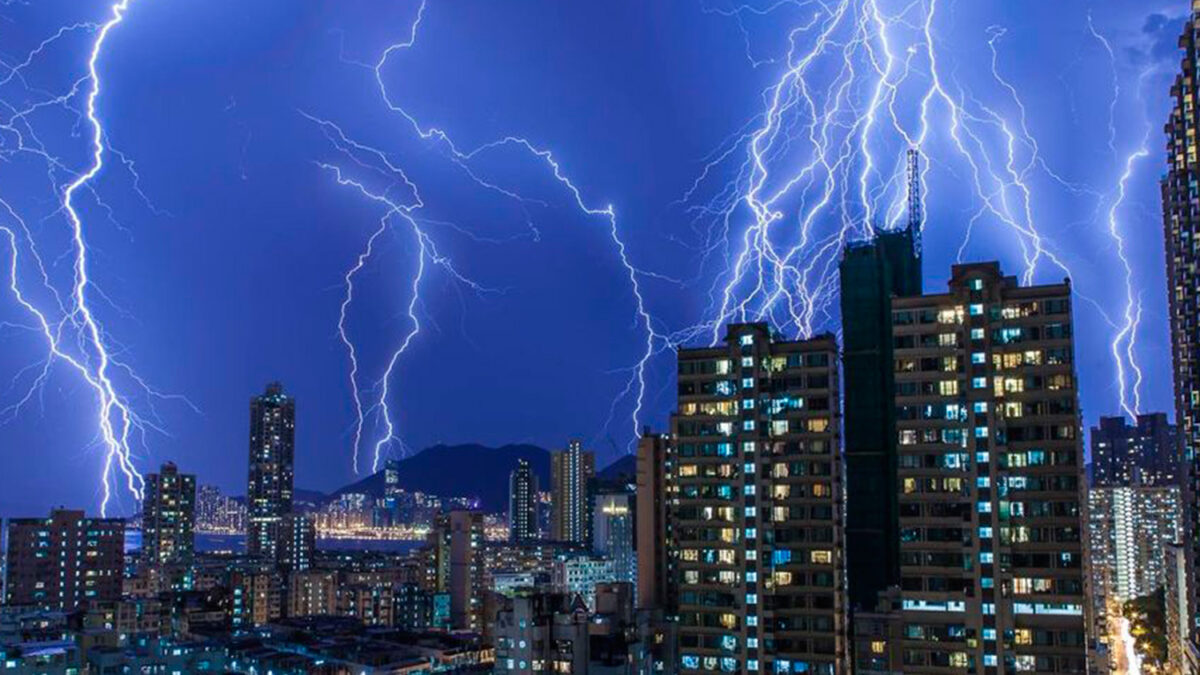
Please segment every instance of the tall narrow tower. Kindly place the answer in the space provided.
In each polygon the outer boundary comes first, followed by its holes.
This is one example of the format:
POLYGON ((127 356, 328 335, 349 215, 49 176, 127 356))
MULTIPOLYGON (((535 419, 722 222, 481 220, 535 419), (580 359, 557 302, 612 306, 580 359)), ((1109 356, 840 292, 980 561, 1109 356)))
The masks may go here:
POLYGON ((846 550, 850 605, 867 610, 874 608, 880 593, 900 584, 899 529, 896 476, 897 472, 896 418, 891 398, 894 387, 892 329, 892 299, 922 293, 922 274, 920 237, 923 221, 920 191, 920 154, 915 148, 908 151, 908 194, 909 220, 906 229, 876 232, 870 241, 847 246, 839 266, 843 346, 846 485, 846 550))
POLYGON ((519 543, 538 539, 537 506, 538 481, 528 460, 519 459, 517 468, 510 473, 509 516, 510 540, 519 543))
POLYGON ((590 484, 595 472, 595 453, 583 450, 580 441, 570 441, 567 449, 553 454, 551 458, 552 476, 552 538, 559 541, 566 541, 590 545, 590 484))
POLYGON ((268 385, 265 393, 252 399, 250 406, 249 470, 248 474, 247 505, 248 516, 247 553, 266 562, 277 563, 279 556, 282 518, 291 512, 293 503, 295 415, 295 400, 284 394, 282 385, 276 382, 268 385))

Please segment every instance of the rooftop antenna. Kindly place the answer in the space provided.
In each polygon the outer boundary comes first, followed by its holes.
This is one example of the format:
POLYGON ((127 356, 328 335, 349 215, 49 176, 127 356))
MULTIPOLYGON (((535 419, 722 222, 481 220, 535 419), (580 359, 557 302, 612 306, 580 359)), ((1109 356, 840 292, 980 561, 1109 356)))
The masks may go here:
POLYGON ((920 150, 915 147, 910 147, 907 152, 908 180, 908 228, 913 237, 915 251, 919 257, 921 253, 921 234, 923 227, 923 219, 920 164, 921 156, 920 150))

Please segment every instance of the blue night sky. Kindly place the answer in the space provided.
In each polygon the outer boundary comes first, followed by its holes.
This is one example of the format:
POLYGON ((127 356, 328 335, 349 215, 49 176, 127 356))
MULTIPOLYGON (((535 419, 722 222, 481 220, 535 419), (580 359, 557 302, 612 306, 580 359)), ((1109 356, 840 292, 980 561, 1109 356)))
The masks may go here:
MULTIPOLYGON (((359 469, 368 467, 378 441, 384 454, 453 442, 562 444, 581 437, 608 462, 631 447, 634 420, 662 428, 673 403, 671 344, 708 342, 720 318, 764 316, 789 335, 837 328, 835 289, 823 284, 839 244, 869 219, 884 227, 903 217, 903 149, 925 129, 926 288, 943 287, 953 261, 999 258, 1009 272, 1052 283, 1070 272, 1076 289, 1077 349, 1085 423, 1139 401, 1141 411, 1170 409, 1170 377, 1158 180, 1165 167, 1162 130, 1186 2, 788 0, 739 6, 714 0, 571 2, 547 0, 429 2, 411 47, 394 48, 375 74, 382 53, 410 38, 420 1, 132 0, 101 43, 95 118, 104 131, 103 167, 91 178, 88 57, 112 11, 110 0, 6 0, 0 10, 0 224, 16 241, 19 297, 4 287, 0 300, 0 515, 31 514, 58 504, 98 509, 108 445, 98 427, 98 392, 89 382, 106 354, 116 399, 143 422, 128 437, 132 465, 145 472, 167 459, 234 494, 244 490, 249 398, 276 378, 298 399, 297 484, 327 490, 353 479, 357 418, 349 354, 338 328, 348 272, 372 241, 342 323, 359 365, 355 375, 364 411, 359 469), (85 303, 100 332, 93 339, 73 293, 79 253, 62 193, 81 179, 73 201, 87 245, 85 303), (737 276, 738 252, 760 230, 764 197, 777 251, 791 252, 779 281, 759 248, 737 276), (48 340, 23 300, 44 312, 63 357, 48 359, 48 340), (514 142, 466 153, 508 136, 526 139, 560 166, 514 142), (621 254, 603 207, 614 207, 621 254), (1035 229, 1045 253, 1030 268, 1035 229), (395 437, 388 442, 381 399, 390 411, 395 437), (407 336, 389 379, 382 376, 407 336), (640 312, 626 261, 643 299, 640 312)), ((128 512, 134 503, 114 467, 110 512, 128 512)), ((13 247, 0 237, 2 268, 9 273, 13 247)))

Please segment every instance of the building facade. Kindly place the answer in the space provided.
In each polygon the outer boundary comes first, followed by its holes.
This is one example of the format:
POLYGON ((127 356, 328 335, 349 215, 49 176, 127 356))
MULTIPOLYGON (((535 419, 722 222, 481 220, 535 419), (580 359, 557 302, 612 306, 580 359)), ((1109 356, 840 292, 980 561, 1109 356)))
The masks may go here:
POLYGON ((1170 672, 1184 674, 1196 672, 1196 652, 1190 640, 1189 611, 1190 598, 1188 592, 1187 578, 1189 571, 1186 546, 1177 542, 1167 545, 1165 553, 1164 588, 1164 616, 1168 649, 1168 665, 1170 672))
POLYGON ((83 511, 53 510, 48 518, 8 519, 6 562, 5 604, 27 606, 43 610, 73 611, 92 601, 115 601, 121 598, 124 569, 125 520, 117 518, 87 518, 83 511))
POLYGON ((195 558, 194 537, 196 517, 196 484, 194 475, 181 474, 173 463, 165 463, 158 474, 147 474, 142 507, 143 562, 159 571, 167 587, 176 590, 190 590, 192 586, 191 568, 195 558))
POLYGON ((1196 135, 1200 126, 1200 112, 1197 108, 1196 64, 1199 58, 1200 3, 1193 0, 1192 10, 1178 44, 1184 51, 1181 68, 1171 89, 1173 108, 1165 127, 1166 136, 1167 170, 1161 182, 1166 268, 1172 350, 1174 397, 1181 456, 1186 468, 1185 485, 1187 512, 1183 542, 1188 548, 1189 582, 1191 640, 1194 646, 1200 645, 1200 635, 1197 630, 1199 593, 1195 581, 1200 560, 1200 499, 1196 499, 1200 478, 1196 464, 1200 447, 1200 329, 1200 248, 1196 243, 1200 235, 1200 210, 1196 205, 1200 197, 1200 162, 1196 135))
POLYGON ((1156 486, 1181 486, 1180 475, 1182 466, 1179 455, 1176 427, 1169 423, 1165 413, 1138 414, 1134 425, 1130 425, 1125 417, 1101 417, 1098 425, 1091 428, 1092 485, 1101 487, 1156 486))
POLYGON ((438 599, 449 601, 446 620, 452 628, 481 632, 484 626, 484 592, 486 588, 485 540, 482 513, 474 511, 454 511, 437 517, 435 525, 428 535, 422 554, 424 558, 424 571, 420 582, 423 589, 435 598, 432 621, 440 621, 438 599))
POLYGON ((291 512, 282 516, 279 522, 279 528, 277 564, 285 572, 303 571, 312 568, 316 547, 316 523, 314 515, 291 512))
POLYGON ((845 463, 846 467, 846 551, 850 603, 856 607, 868 611, 875 608, 879 594, 900 583, 896 421, 891 396, 894 386, 891 298, 922 293, 922 273, 917 230, 911 227, 903 230, 877 233, 871 241, 846 247, 839 268, 843 346, 845 463))
POLYGON ((636 469, 636 505, 637 606, 641 608, 662 610, 668 606, 668 600, 672 597, 671 570, 672 561, 667 549, 672 536, 669 524, 669 505, 672 498, 672 485, 669 481, 672 471, 674 450, 670 436, 663 434, 652 434, 647 430, 639 440, 636 469))
POLYGON ((247 495, 248 512, 247 537, 247 552, 251 557, 272 563, 278 561, 283 517, 291 512, 293 507, 295 432, 295 401, 283 392, 282 385, 277 382, 269 384, 264 394, 253 398, 250 404, 249 469, 247 495))
POLYGON ((248 565, 230 571, 228 576, 229 600, 227 611, 229 624, 234 631, 245 631, 262 626, 281 617, 285 608, 285 598, 281 576, 271 565, 248 565))
POLYGON ((519 459, 517 468, 511 472, 509 482, 509 539, 513 542, 526 542, 540 538, 537 501, 538 487, 538 480, 529 462, 524 459, 519 459))
POLYGON ((997 262, 953 266, 948 292, 893 300, 895 391, 899 452, 899 500, 905 673, 938 673, 950 668, 984 672, 1086 673, 1087 664, 1085 570, 1081 495, 1083 464, 1073 351, 1070 284, 1022 287, 1015 278, 1003 275, 997 262))
POLYGON ((594 496, 593 519, 593 551, 598 555, 611 561, 612 565, 612 581, 625 582, 636 585, 637 573, 637 561, 634 546, 635 541, 634 526, 634 495, 624 491, 599 493, 594 496))
POLYGON ((555 591, 572 596, 579 596, 589 610, 595 610, 595 596, 597 586, 616 581, 613 560, 583 556, 570 556, 556 560, 552 567, 551 582, 555 591))
POLYGON ((590 546, 590 484, 595 474, 595 454, 584 450, 580 441, 570 441, 567 449, 551 454, 552 507, 551 518, 551 538, 557 541, 580 543, 590 546))
POLYGON ((843 560, 841 463, 839 459, 838 346, 831 335, 797 342, 775 339, 765 323, 730 325, 724 341, 713 347, 679 350, 678 410, 671 418, 675 457, 667 466, 671 488, 668 511, 674 589, 667 595, 679 620, 679 667, 683 673, 709 671, 831 674, 845 672, 847 619, 843 560))

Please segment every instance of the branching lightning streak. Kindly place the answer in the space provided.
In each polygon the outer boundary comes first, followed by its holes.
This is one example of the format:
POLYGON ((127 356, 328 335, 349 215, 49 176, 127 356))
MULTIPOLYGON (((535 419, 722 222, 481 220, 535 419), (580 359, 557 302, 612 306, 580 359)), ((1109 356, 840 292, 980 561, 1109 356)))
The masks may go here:
MULTIPOLYGON (((986 30, 990 58, 974 82, 994 85, 973 92, 944 72, 942 61, 949 60, 937 35, 943 0, 833 0, 808 2, 796 1, 703 10, 731 17, 774 14, 792 25, 778 75, 762 93, 763 103, 750 130, 713 155, 683 198, 690 211, 709 221, 703 252, 705 261, 724 251, 724 268, 717 270, 705 332, 712 343, 720 340, 722 324, 732 320, 767 320, 785 332, 802 337, 834 324, 831 309, 837 290, 837 259, 844 247, 878 229, 893 229, 903 222, 907 199, 904 152, 918 148, 925 159, 920 177, 922 202, 941 197, 928 189, 933 168, 957 176, 958 190, 971 202, 959 259, 967 252, 972 235, 991 225, 1007 229, 1021 261, 1021 282, 1032 284, 1044 267, 1057 269, 1076 280, 1072 290, 1114 330, 1113 355, 1120 380, 1120 402, 1127 412, 1139 408, 1141 375, 1133 345, 1141 313, 1117 219, 1134 162, 1145 155, 1145 146, 1128 157, 1114 197, 1066 178, 1048 165, 1017 89, 1001 73, 998 45, 1007 30, 997 25, 986 30), (1094 201, 1097 225, 1104 202, 1108 204, 1108 231, 1126 275, 1126 301, 1120 314, 1082 292, 1067 259, 1039 222, 1038 202, 1052 189, 1094 201), (707 184, 713 187, 710 202, 695 203, 707 184), (1125 381, 1126 363, 1135 375, 1131 383, 1125 381)), ((1113 51, 1088 18, 1086 30, 1100 41, 1111 57, 1113 51)), ((1111 123, 1109 136, 1115 155, 1116 129, 1111 123)), ((752 57, 754 68, 772 61, 752 57)), ((1117 109, 1117 87, 1109 112, 1117 109)), ((695 337, 698 329, 678 334, 695 337)))
MULTIPOLYGON (((112 339, 104 329, 92 306, 93 298, 107 298, 92 279, 87 238, 78 200, 83 193, 91 194, 100 208, 112 213, 93 188, 92 181, 104 170, 106 150, 111 152, 97 107, 103 84, 98 65, 110 34, 124 19, 133 0, 121 0, 110 6, 104 23, 79 22, 65 26, 39 44, 0 78, 0 86, 25 82, 24 73, 44 51, 71 32, 84 29, 94 32, 86 62, 86 74, 74 82, 66 94, 48 94, 21 108, 0 100, 7 114, 0 122, 0 133, 8 134, 13 142, 2 144, 4 155, 30 154, 46 164, 48 182, 59 197, 58 209, 70 227, 71 250, 63 255, 71 260, 72 278, 68 291, 61 292, 50 275, 33 232, 8 201, 0 199, 11 225, 0 225, 7 242, 9 255, 8 288, 20 308, 33 319, 35 332, 45 341, 47 357, 23 397, 4 411, 7 416, 17 413, 45 383, 54 361, 65 363, 81 377, 96 397, 96 426, 105 454, 100 482, 102 491, 100 510, 105 515, 114 496, 112 487, 121 483, 137 500, 141 498, 144 481, 134 464, 132 446, 136 434, 144 444, 147 430, 164 431, 153 419, 146 419, 133 408, 120 382, 125 380, 151 398, 168 398, 154 392, 128 365, 116 359, 112 339), (33 113, 56 106, 75 112, 87 131, 89 165, 81 171, 71 170, 64 161, 50 154, 35 132, 33 113), (29 268, 36 272, 40 293, 47 293, 54 299, 49 309, 36 301, 25 280, 29 268), (82 93, 83 110, 76 110, 71 104, 82 93), (66 182, 57 181, 56 174, 71 176, 66 182)), ((119 161, 134 176, 136 194, 145 199, 131 161, 118 153, 119 161)))
MULTIPOLYGON (((392 443, 401 443, 392 411, 393 382, 396 366, 421 330, 418 308, 422 282, 429 262, 438 262, 457 281, 467 283, 476 292, 486 289, 453 270, 446 258, 437 255, 435 241, 421 226, 412 212, 425 207, 416 186, 386 152, 351 139, 333 122, 311 118, 323 126, 327 136, 341 156, 378 175, 400 176, 415 200, 405 206, 346 177, 338 167, 325 165, 337 173, 339 184, 351 186, 370 199, 385 204, 389 210, 344 278, 345 290, 337 330, 350 362, 350 379, 355 408, 355 427, 353 435, 353 460, 358 472, 366 422, 373 414, 382 428, 371 453, 371 471, 376 471, 392 443), (401 217, 411 226, 418 244, 417 261, 411 281, 407 316, 410 326, 370 389, 374 392, 371 405, 364 403, 359 352, 346 326, 347 313, 354 300, 354 277, 370 261, 377 238, 386 230, 389 217, 401 217), (370 162, 364 162, 359 155, 370 155, 370 162)), ((435 144, 454 165, 479 187, 520 204, 541 203, 483 175, 474 163, 481 155, 513 148, 545 165, 554 181, 565 189, 576 209, 585 216, 603 219, 633 293, 636 324, 645 336, 641 355, 630 371, 630 378, 618 398, 632 396, 632 444, 640 429, 646 393, 646 369, 654 355, 672 346, 671 338, 656 328, 641 286, 646 278, 675 281, 636 267, 621 236, 616 211, 611 203, 600 207, 589 204, 579 187, 567 174, 552 152, 521 136, 507 136, 469 150, 461 149, 447 132, 437 127, 424 125, 393 98, 383 74, 393 56, 413 48, 429 5, 422 1, 404 39, 385 48, 373 64, 359 64, 371 69, 379 94, 389 111, 402 117, 418 138, 435 144)))

